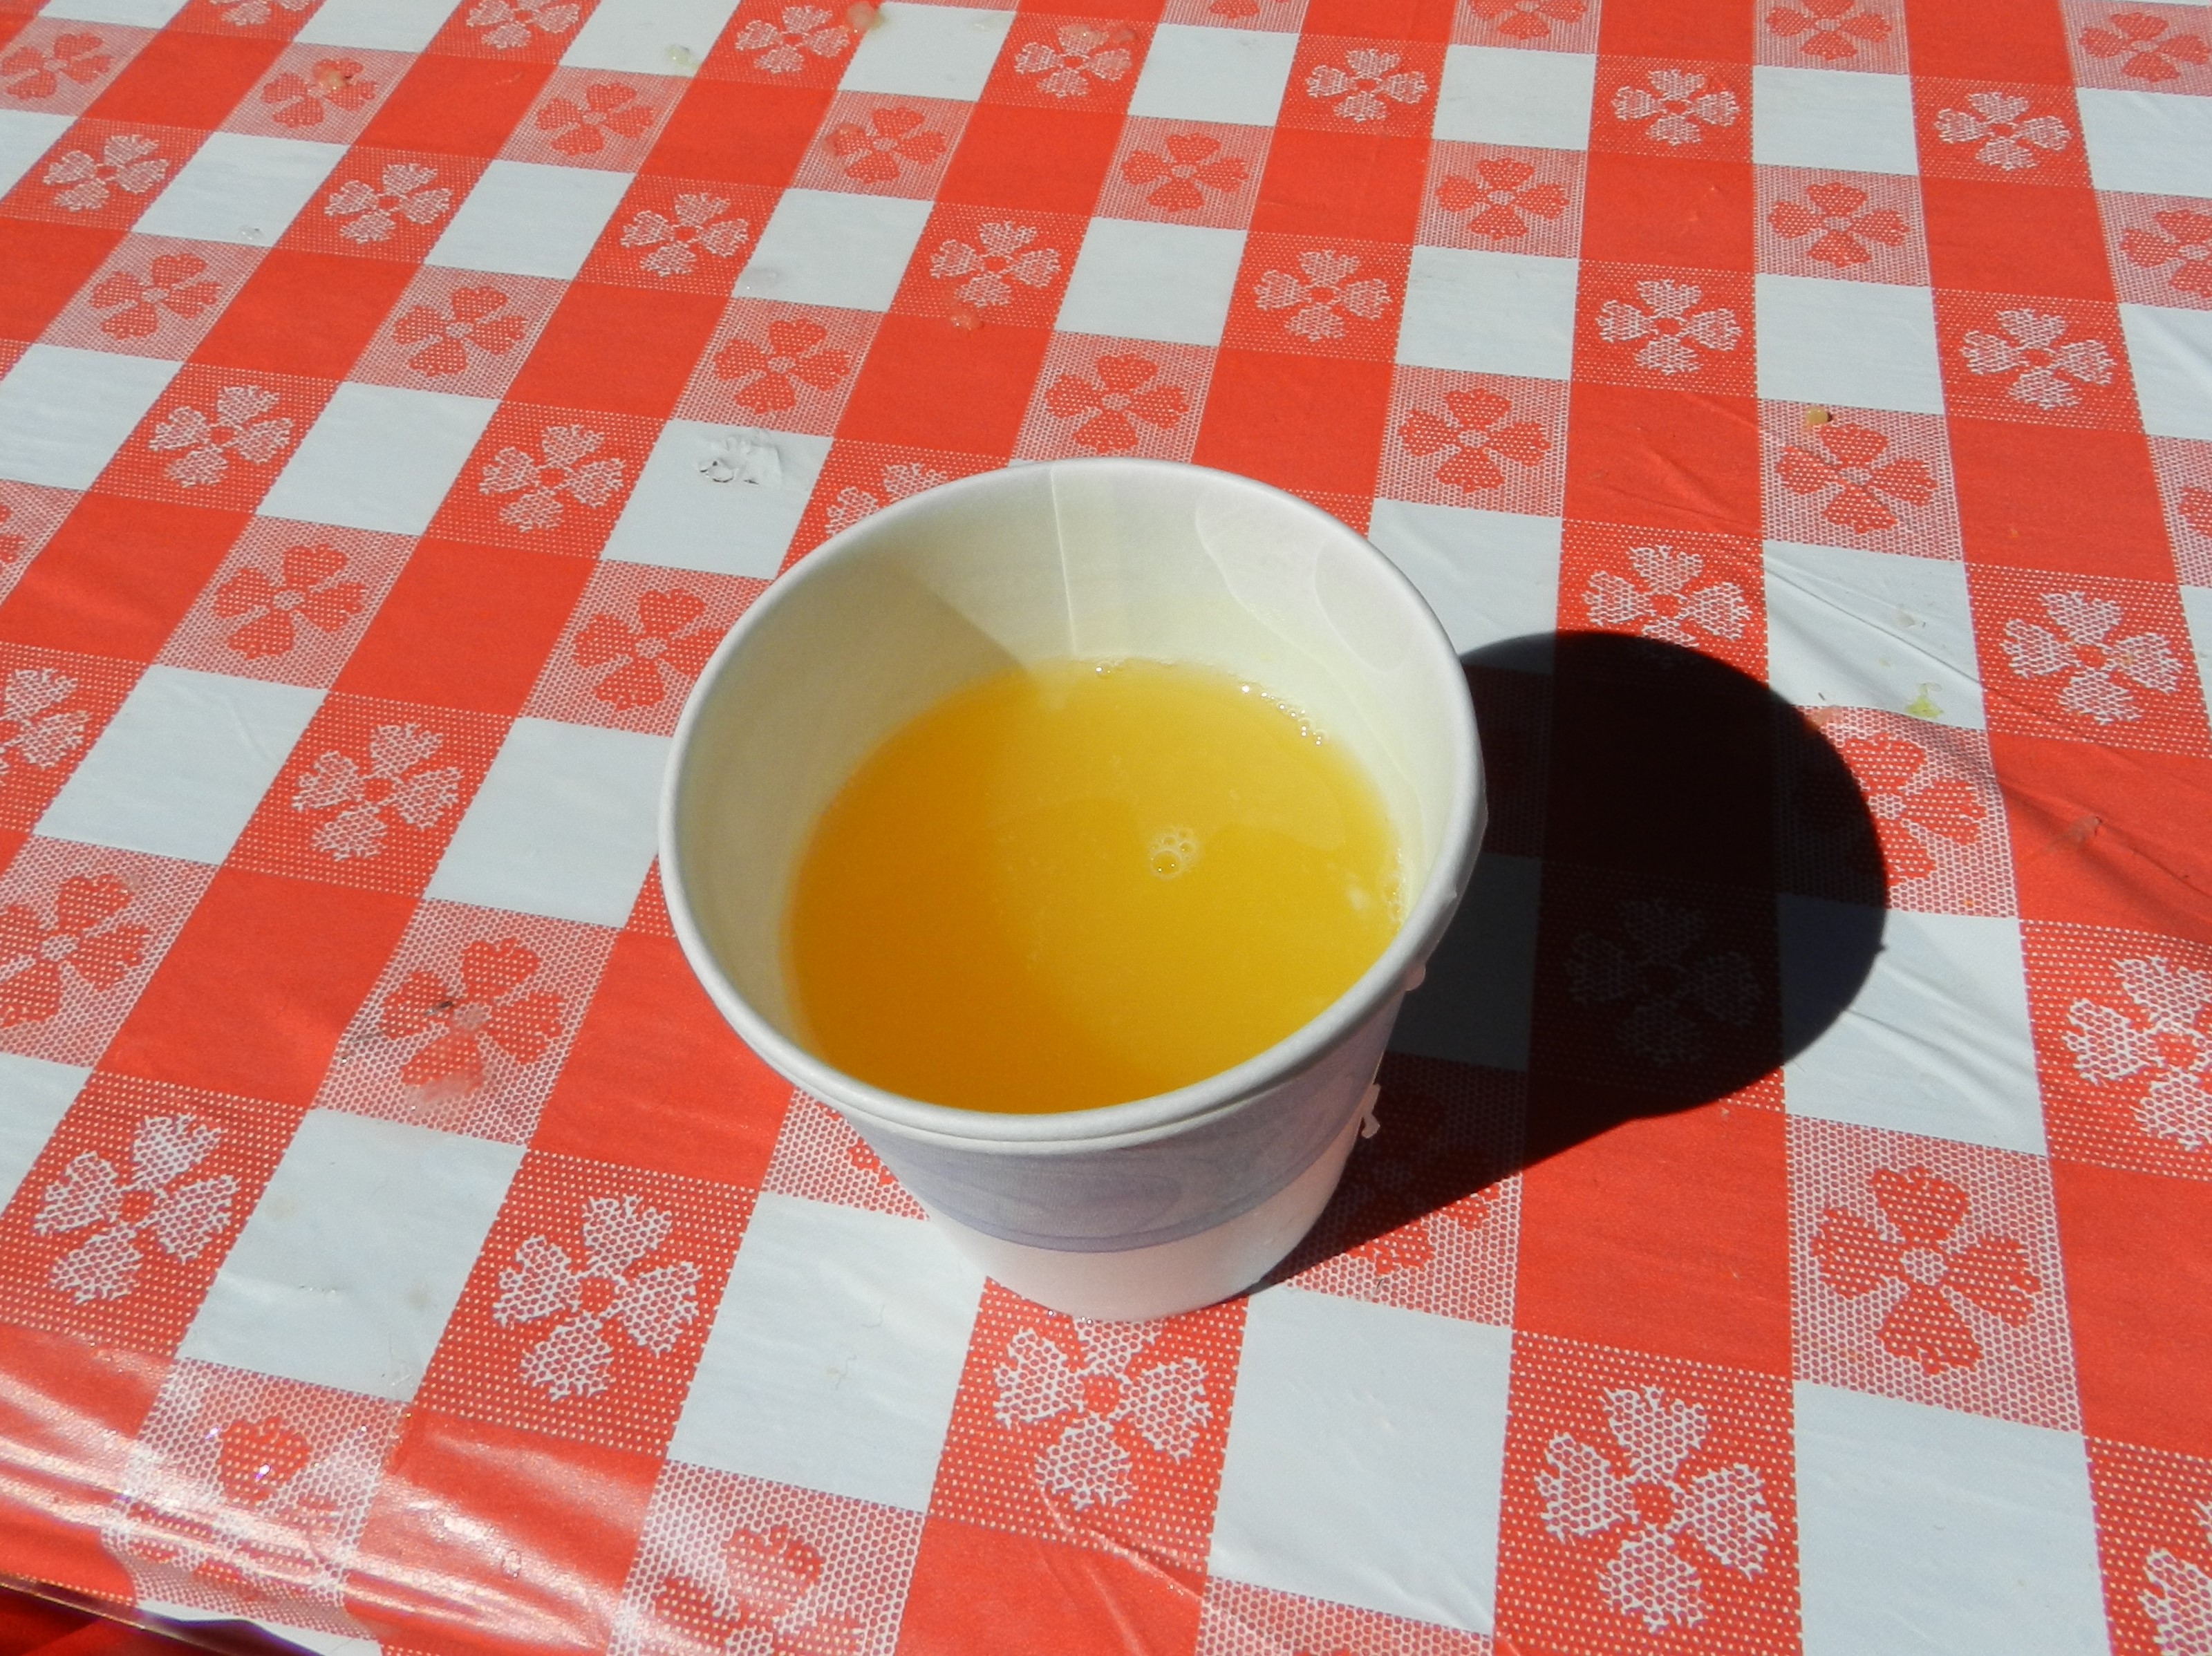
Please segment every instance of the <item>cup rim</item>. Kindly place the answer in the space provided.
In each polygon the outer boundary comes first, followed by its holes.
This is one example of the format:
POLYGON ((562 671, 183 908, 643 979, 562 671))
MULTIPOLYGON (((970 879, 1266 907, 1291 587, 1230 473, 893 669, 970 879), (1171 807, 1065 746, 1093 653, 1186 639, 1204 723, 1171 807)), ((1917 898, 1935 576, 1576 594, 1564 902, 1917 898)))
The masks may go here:
MULTIPOLYGON (((1455 761, 1451 799, 1437 855, 1401 926, 1375 962, 1322 1011, 1276 1043, 1237 1065, 1171 1091, 1110 1105, 1032 1113, 981 1111, 911 1099, 853 1077, 785 1035, 739 992, 695 920, 678 828, 692 773, 686 761, 715 684, 752 638, 769 625, 793 592, 939 505, 950 495, 1004 487, 1009 476, 1032 468, 1006 466, 948 482, 888 505, 835 534, 770 583, 724 637, 694 682, 675 730, 660 790, 657 834, 660 877, 668 913, 680 948, 719 1010, 769 1066, 827 1103, 909 1137, 987 1152, 1139 1143, 1235 1109, 1320 1062, 1373 1014, 1432 949, 1465 890, 1477 851, 1474 840, 1484 796, 1483 771, 1471 700, 1455 697, 1451 739, 1455 761)), ((1397 590, 1455 670, 1460 658, 1442 624, 1411 579, 1367 538, 1306 500, 1258 480, 1213 468, 1146 458, 1098 456, 1031 463, 1037 467, 1200 472, 1274 497, 1332 537, 1354 544, 1384 582, 1397 590)))

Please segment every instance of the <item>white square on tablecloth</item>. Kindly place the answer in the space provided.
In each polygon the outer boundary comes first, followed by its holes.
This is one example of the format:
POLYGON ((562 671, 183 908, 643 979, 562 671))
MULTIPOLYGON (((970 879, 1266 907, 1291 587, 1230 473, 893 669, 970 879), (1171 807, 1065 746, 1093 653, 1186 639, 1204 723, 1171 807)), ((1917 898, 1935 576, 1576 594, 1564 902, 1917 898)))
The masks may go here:
POLYGON ((770 1193, 757 1198, 667 1454, 669 1459, 916 1512, 926 1509, 952 1410, 984 1277, 921 1221, 770 1193))
POLYGON ((670 743, 666 737, 526 718, 515 720, 431 878, 428 898, 608 926, 621 926, 631 912, 655 852, 656 814, 662 773, 670 743))
POLYGON ((1919 170, 1910 77, 1903 75, 1760 65, 1753 67, 1753 157, 1759 165, 1913 174, 1919 170))
POLYGON ((1368 537, 1419 590, 1461 653, 1531 634, 1548 636, 1556 626, 1562 523, 1560 519, 1378 498, 1373 503, 1368 537))
POLYGON ((1984 710, 1966 572, 1963 563, 1835 547, 1770 540, 1765 547, 1770 688, 1800 708, 1836 706, 1905 712, 1961 728, 1984 728, 1984 710))
POLYGON ((137 223, 137 233, 260 246, 273 246, 346 152, 342 145, 217 130, 212 133, 161 191, 137 223))
POLYGON ((222 863, 323 700, 322 690, 158 664, 149 667, 43 815, 36 830, 44 836, 210 864, 222 863))
POLYGON ((42 17, 156 29, 163 27, 182 8, 187 0, 52 0, 39 12, 42 17))
POLYGON ((1245 236, 1240 230, 1096 217, 1090 221, 1058 313, 1060 331, 1211 346, 1218 344, 1232 299, 1245 236))
POLYGON ((686 76, 696 74, 737 8, 738 0, 621 0, 599 6, 586 21, 562 57, 562 65, 634 74, 686 76), (688 63, 671 57, 672 47, 688 54, 688 63))
POLYGON ((1533 1002, 1533 983, 1542 866, 1540 859, 1485 852, 1477 861, 1453 925, 1427 962, 1425 983, 1404 1001, 1389 1042, 1392 1051, 1513 1071, 1526 1071, 1533 1002))
POLYGON ((349 1113, 308 1111, 219 1271, 177 1355, 398 1401, 412 1397, 522 1157, 521 1147, 349 1113))
POLYGON ((1164 23, 1157 27, 1131 100, 1128 113, 1138 118, 1267 126, 1274 124, 1297 48, 1297 34, 1254 29, 1243 30, 1164 23))
POLYGON ((291 456, 262 504, 263 515, 401 535, 418 535, 426 529, 499 403, 489 399, 347 381, 341 383, 291 456))
POLYGON ((11 188, 33 164, 72 124, 70 117, 29 111, 0 110, 0 193, 11 188))
POLYGON ((1398 362, 1437 368, 1565 380, 1571 373, 1578 264, 1576 260, 1504 252, 1418 245, 1412 248, 1404 312, 1395 351, 1398 362))
POLYGON ((842 91, 973 101, 980 95, 1015 15, 1013 11, 884 0, 877 26, 861 36, 840 83, 842 91))
POLYGON ((81 491, 89 487, 183 365, 178 361, 33 343, 0 379, 0 477, 81 491))
POLYGON ((897 197, 871 197, 854 193, 786 189, 779 199, 735 288, 738 295, 878 312, 887 311, 929 215, 931 203, 897 197))
POLYGON ((455 9, 453 0, 323 0, 294 38, 300 44, 419 53, 435 37, 455 9))
POLYGON ((2198 96, 2081 88, 2075 92, 2092 179, 2099 190, 2153 194, 2212 194, 2212 100, 2198 96))
POLYGON ((2143 428, 2153 434, 2212 440, 2212 312, 2123 304, 2118 306, 2143 428))
POLYGON ((2102 1656, 2109 1649, 2086 1452, 2079 1435, 1803 1382, 1794 1387, 1802 1637, 1805 1656, 2102 1656))
POLYGON ((1440 140, 1577 150, 1587 149, 1596 58, 1593 55, 1461 45, 1448 47, 1431 135, 1440 140))
POLYGON ((1511 1333, 1502 1328, 1279 1286, 1250 1298, 1207 1568, 1217 1577, 1486 1634, 1492 1619, 1511 1333))
POLYGON ((2019 925, 2014 919, 1891 910, 1881 916, 1881 943, 1865 982, 1855 990, 1835 980, 1839 963, 1864 959, 1846 940, 1865 935, 1869 913, 1849 905, 1784 894, 1778 900, 1784 1032, 1789 1047, 1812 1041, 1784 1065, 1785 1105, 1790 1113, 2037 1155, 2045 1153, 2041 1100, 2033 1044, 2019 925), (1847 993, 1850 1002, 1838 1020, 1814 1036, 1811 1020, 1829 1013, 1847 993))
POLYGON ((752 431, 733 440, 732 427, 673 419, 664 426, 600 556, 605 560, 769 579, 776 574, 832 442, 826 437, 777 431, 752 431), (775 451, 775 481, 752 483, 734 477, 718 482, 700 470, 732 440, 775 451))
POLYGON ((503 160, 492 161, 455 212, 422 263, 428 265, 568 280, 574 276, 630 184, 630 173, 503 160))
POLYGON ((91 1072, 88 1068, 19 1054, 0 1053, 0 1204, 4 1204, 17 1188, 91 1072))
POLYGON ((1755 276, 1758 391, 1761 398, 1941 415, 1944 404, 1931 289, 1921 287, 1761 273, 1755 276))

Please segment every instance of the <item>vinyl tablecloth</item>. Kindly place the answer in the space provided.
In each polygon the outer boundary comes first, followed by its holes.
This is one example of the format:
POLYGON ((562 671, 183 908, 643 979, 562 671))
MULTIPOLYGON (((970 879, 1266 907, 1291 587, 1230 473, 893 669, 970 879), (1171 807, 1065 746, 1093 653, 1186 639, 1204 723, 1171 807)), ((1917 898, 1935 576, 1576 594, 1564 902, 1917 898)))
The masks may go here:
POLYGON ((745 0, 0 0, 0 1569, 179 1618, 249 1618, 316 1652, 1451 1655, 1686 1652, 2206 1653, 2212 1639, 2212 752, 2200 664, 2212 622, 2212 21, 2203 6, 2106 0, 1166 0, 862 8, 745 0), (720 1024, 680 959, 653 874, 653 797, 679 705, 713 644, 782 567, 884 502, 986 468, 1102 452, 1188 459, 1277 482, 1362 529, 1419 583, 1466 654, 1492 774, 1493 825, 1463 917, 1401 1023, 1378 1119, 1319 1232, 1261 1293, 1154 1325, 1074 1323, 984 1282, 832 1113, 773 1077, 720 1024))

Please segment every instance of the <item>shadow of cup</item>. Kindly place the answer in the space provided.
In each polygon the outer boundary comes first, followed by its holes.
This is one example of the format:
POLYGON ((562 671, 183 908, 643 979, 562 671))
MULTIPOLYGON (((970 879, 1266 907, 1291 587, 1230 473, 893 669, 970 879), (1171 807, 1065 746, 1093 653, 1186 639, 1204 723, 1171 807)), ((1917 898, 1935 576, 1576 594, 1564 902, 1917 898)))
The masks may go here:
POLYGON ((1335 1200, 1277 1280, 1348 1250, 1376 1254, 1376 1240, 1475 1194, 1514 1172, 1636 1119, 1696 1110, 1762 1084, 1839 1018, 1867 979, 1881 943, 1887 888, 1880 834, 1856 780, 1815 722, 1727 663, 1662 641, 1602 632, 1512 638, 1462 658, 1478 714, 1492 806, 1491 827, 1466 900, 1397 1022, 1376 1113, 1382 1131, 1354 1154, 1335 1200))

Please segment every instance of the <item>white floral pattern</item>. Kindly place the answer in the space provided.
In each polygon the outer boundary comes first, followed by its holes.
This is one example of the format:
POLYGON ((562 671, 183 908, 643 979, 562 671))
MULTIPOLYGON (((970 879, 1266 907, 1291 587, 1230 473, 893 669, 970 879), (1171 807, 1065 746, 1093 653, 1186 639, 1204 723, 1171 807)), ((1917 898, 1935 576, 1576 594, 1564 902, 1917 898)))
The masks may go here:
POLYGON ((1632 626, 1643 635, 1694 649, 1701 643, 1699 634, 1733 640, 1741 637, 1753 613, 1736 583, 1721 580, 1693 587, 1704 567, 1703 556, 1665 545, 1632 548, 1628 556, 1632 568, 1644 584, 1641 586, 1607 570, 1594 571, 1583 594, 1585 608, 1594 625, 1609 628, 1632 626))
POLYGON ((167 178, 168 161, 157 156, 158 143, 137 135, 116 135, 105 141, 99 160, 83 150, 68 150, 51 162, 41 181, 58 187, 52 203, 69 212, 94 211, 108 204, 112 188, 132 194, 144 194, 167 178))
POLYGON ((1703 142, 1704 128, 1733 126, 1741 112, 1736 97, 1725 88, 1708 89, 1705 74, 1674 69, 1655 69, 1646 73, 1644 88, 1625 84, 1616 89, 1611 104, 1615 118, 1624 122, 1649 121, 1643 136, 1676 147, 1703 142))
POLYGON ((666 1355, 699 1312, 696 1295, 700 1267, 687 1259, 636 1269, 666 1241, 674 1222, 672 1215, 627 1196, 587 1199, 580 1227, 586 1259, 580 1268, 562 1248, 544 1235, 532 1235, 516 1248, 513 1267, 502 1270, 492 1319, 502 1328, 559 1317, 561 1321, 520 1359, 520 1374, 554 1400, 600 1393, 611 1385, 615 1352, 604 1333, 609 1323, 618 1325, 636 1346, 657 1356, 666 1355))
POLYGON ((459 798, 460 771, 452 766, 419 769, 441 749, 442 737, 410 723, 380 725, 370 733, 367 768, 348 754, 328 749, 296 778, 293 809, 300 813, 334 810, 337 814, 318 828, 311 838, 314 847, 338 860, 380 855, 387 833, 385 812, 418 830, 431 828, 459 798))
POLYGON ((825 513, 826 527, 835 534, 881 509, 889 501, 902 500, 949 481, 947 475, 915 463, 903 462, 887 464, 883 470, 881 495, 851 485, 842 488, 825 513))
POLYGON ((501 519, 525 533, 556 525, 564 517, 563 494, 588 508, 605 505, 621 488, 625 464, 619 458, 590 458, 605 445, 605 434, 582 426, 547 427, 541 434, 542 458, 511 446, 501 448, 484 468, 479 488, 483 494, 516 494, 500 510, 501 519))
POLYGON ((2069 325, 2065 318, 2023 307, 1997 312, 1996 319, 2006 337, 1974 329, 1965 335, 1960 349, 1972 372, 1983 375, 2016 374, 2007 392, 2012 398, 2045 410, 2073 406, 2081 400, 2075 384, 2105 386, 2112 382, 2115 362, 2101 341, 2092 339, 2060 343, 2069 325))
POLYGON ((786 6, 781 12, 780 26, 763 19, 751 20, 734 38, 732 45, 737 52, 757 53, 751 61, 755 68, 771 74, 795 73, 804 67, 807 52, 825 59, 837 57, 854 38, 847 27, 834 21, 830 12, 812 6, 786 6))
POLYGON ((1764 998, 1749 961, 1736 950, 1696 953, 1707 929, 1707 917, 1695 910, 1656 898, 1621 901, 1619 916, 1629 945, 1586 931, 1576 937, 1565 967, 1570 992, 1578 1004, 1605 1005, 1632 1002, 1616 1034, 1626 1052, 1661 1068, 1702 1058, 1706 1051, 1705 1020, 1739 1028, 1750 1025, 1764 998))
POLYGON ((1428 93, 1426 76, 1416 70, 1399 70, 1400 54, 1369 49, 1356 49, 1346 52, 1344 67, 1318 64, 1310 70, 1305 83, 1308 97, 1317 100, 1335 99, 1331 112, 1344 118, 1362 123, 1386 118, 1390 101, 1410 106, 1421 101, 1428 93))
POLYGON ((467 26, 485 30, 479 38, 483 45, 495 50, 510 50, 530 45, 535 32, 561 35, 574 27, 582 14, 580 6, 563 0, 557 3, 531 3, 529 0, 482 0, 466 15, 467 26))
POLYGON ((1188 1459, 1195 1447, 1200 1429, 1212 1416, 1203 1365, 1191 1356, 1139 1366, 1135 1362, 1164 1330, 1161 1323, 1111 1323, 1075 1319, 1074 1327, 1084 1356, 1079 1364, 1059 1343, 1031 1327, 1016 1333, 993 1375, 998 1390, 994 1415, 1001 1427, 1068 1422, 1036 1461, 1033 1471, 1041 1489, 1079 1511, 1126 1503, 1134 1495, 1134 1459, 1126 1431, 1148 1449, 1176 1462, 1188 1459))
POLYGON ((359 244, 389 240, 402 219, 418 226, 432 223, 452 206, 453 191, 445 187, 431 187, 438 175, 434 169, 413 163, 393 163, 384 167, 377 187, 360 179, 349 180, 327 197, 324 210, 326 215, 349 220, 337 229, 340 236, 359 244))
POLYGON ((15 762, 42 768, 51 767, 82 744, 88 712, 62 707, 77 689, 76 680, 51 668, 15 669, 0 688, 0 778, 4 778, 15 762))
POLYGON ((2075 591, 2044 594, 2041 602, 2058 632, 2016 617, 2008 621, 2001 643, 2015 674, 2027 678, 2069 674, 2057 698, 2062 708, 2103 725, 2140 719, 2142 711, 2127 684, 2169 694, 2178 687, 2183 669, 2164 635, 2148 631, 2114 640, 2109 634, 2122 622, 2120 605, 2075 591))
POLYGON ((624 228, 621 240, 624 247, 652 249, 639 261, 642 269, 664 278, 690 274, 696 268, 700 252, 721 258, 732 258, 747 240, 750 231, 746 219, 720 217, 731 204, 727 198, 705 192, 684 192, 674 197, 672 219, 652 209, 640 209, 624 228))
POLYGON ((1934 122, 1938 136, 1948 144, 1976 143, 1975 159, 1982 164, 2008 172, 2030 168, 2039 165, 2038 151, 2057 152, 2071 143, 2070 129, 2054 116, 2044 115, 2022 120, 2031 105, 2028 98, 1988 90, 1966 96, 1967 109, 1944 108, 1934 122))
POLYGON ((1387 312, 1393 297, 1387 282, 1373 277, 1353 279, 1362 263, 1358 257, 1317 249, 1299 254, 1297 275, 1271 269, 1254 288, 1255 302, 1261 310, 1291 310, 1285 329, 1310 341, 1342 338, 1346 331, 1344 312, 1372 321, 1387 312))
POLYGON ((1609 1453, 1562 1432, 1547 1446, 1551 1472, 1534 1473, 1546 1530, 1560 1540, 1584 1541, 1624 1531, 1596 1583, 1607 1602, 1656 1635, 1671 1627, 1696 1627, 1704 1622, 1703 1577, 1685 1542, 1694 1542, 1710 1559, 1747 1579, 1759 1575, 1778 1526, 1765 1503, 1761 1475, 1747 1464, 1738 1462, 1684 1477, 1710 1431, 1702 1406, 1668 1398, 1660 1386, 1606 1392, 1605 1411, 1611 1435, 1626 1464, 1624 1473, 1609 1453))
POLYGON ((1703 299, 1703 289, 1696 286, 1663 279, 1638 282, 1637 291, 1643 310, 1617 300, 1608 300, 1601 308, 1595 321, 1601 337, 1610 343, 1643 342, 1633 358, 1640 367, 1668 375, 1699 371, 1703 362, 1698 351, 1732 352, 1741 340, 1741 330, 1732 308, 1724 306, 1693 311, 1703 299))
POLYGON ((2176 966, 2162 956, 2118 961, 2113 967, 2132 1013, 2081 997, 2068 1010, 2071 1029, 2062 1037, 2082 1079, 2098 1087, 2148 1078, 2135 1108, 2136 1119, 2145 1131, 2195 1151, 2212 1146, 2212 1034, 2203 1023, 2206 1005, 2212 1001, 2212 974, 2176 966))
POLYGON ((238 3, 222 8, 220 15, 224 21, 235 27, 258 27, 270 22, 275 15, 272 6, 289 12, 301 12, 315 3, 315 0, 238 0, 238 3))
POLYGON ((141 1239, 149 1240, 173 1259, 192 1260, 230 1223, 238 1181, 228 1174, 179 1183, 218 1147, 222 1133, 186 1114, 142 1119, 131 1140, 130 1179, 106 1157, 88 1150, 70 1161, 62 1179, 46 1186, 32 1228, 41 1237, 94 1229, 90 1237, 55 1262, 49 1274, 52 1284, 80 1303, 127 1296, 145 1256, 141 1239))
MULTIPOLYGON (((2163 1547, 2152 1550, 2144 1560, 2144 1574, 2154 1590, 2139 1593, 2139 1601, 2152 1623, 2162 1656, 2212 1656, 2212 1571, 2163 1547)), ((2196 1504, 2196 1513, 2204 1530, 2208 1544, 2212 1544, 2212 1501, 2196 1504)))
POLYGON ((1042 76, 1037 89, 1059 99, 1089 95, 1093 77, 1103 82, 1118 82, 1130 70, 1132 54, 1121 46, 1110 45, 1108 32, 1091 24, 1073 23, 1059 27, 1056 46, 1039 40, 1026 43, 1016 56, 1015 65, 1018 74, 1042 76))
POLYGON ((983 307, 1007 306, 1015 295, 1014 283, 1040 288, 1050 284, 1060 270, 1060 257, 1054 248, 1030 246, 1039 233, 1034 227, 1002 221, 980 223, 976 231, 980 247, 951 238, 943 242, 932 258, 931 274, 940 279, 964 279, 955 292, 967 304, 983 307))
POLYGON ((289 444, 294 422, 284 416, 267 417, 280 402, 277 395, 254 385, 227 386, 217 392, 213 417, 187 404, 171 410, 149 440, 149 447, 156 452, 180 449, 187 451, 164 468, 164 475, 185 488, 216 483, 228 474, 232 457, 252 464, 266 464, 289 444))

